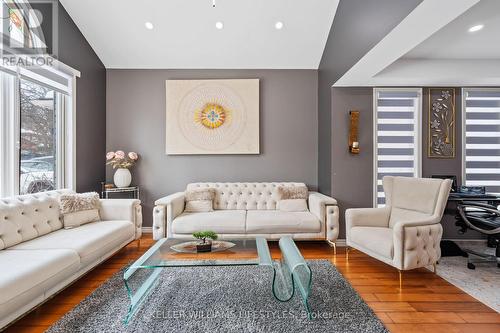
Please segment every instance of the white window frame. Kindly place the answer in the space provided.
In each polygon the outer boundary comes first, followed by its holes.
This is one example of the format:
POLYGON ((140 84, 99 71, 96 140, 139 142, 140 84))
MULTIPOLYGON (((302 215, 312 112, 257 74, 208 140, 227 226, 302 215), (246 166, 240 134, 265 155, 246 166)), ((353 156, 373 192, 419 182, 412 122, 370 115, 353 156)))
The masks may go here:
POLYGON ((500 88, 490 88, 492 87, 484 88, 477 88, 461 88, 462 100, 462 108, 461 112, 462 118, 462 161, 461 165, 462 169, 462 185, 466 185, 466 161, 467 163, 466 156, 467 158, 466 141, 467 137, 466 132, 466 108, 467 92, 471 91, 494 92, 500 92, 500 88))
POLYGON ((10 87, 6 87, 2 78, 0 85, 0 93, 3 95, 1 109, 11 111, 0 114, 0 125, 5 131, 0 139, 0 162, 2 166, 2 171, 0 175, 0 197, 19 195, 20 131, 20 79, 26 78, 64 92, 65 94, 55 94, 58 99, 58 106, 56 119, 57 123, 56 170, 56 188, 76 189, 76 78, 80 76, 80 72, 54 59, 53 66, 44 66, 45 69, 64 77, 69 81, 67 86, 58 85, 47 81, 43 76, 30 72, 23 68, 2 67, 4 71, 14 76, 13 83, 10 87))
POLYGON ((417 93, 417 106, 414 115, 414 131, 416 134, 414 152, 414 161, 415 177, 421 177, 422 169, 422 119, 423 89, 411 87, 405 88, 400 87, 396 88, 386 88, 388 87, 381 88, 377 87, 373 89, 373 168, 373 178, 374 182, 373 191, 373 207, 378 207, 378 134, 378 98, 379 92, 413 92, 417 93))

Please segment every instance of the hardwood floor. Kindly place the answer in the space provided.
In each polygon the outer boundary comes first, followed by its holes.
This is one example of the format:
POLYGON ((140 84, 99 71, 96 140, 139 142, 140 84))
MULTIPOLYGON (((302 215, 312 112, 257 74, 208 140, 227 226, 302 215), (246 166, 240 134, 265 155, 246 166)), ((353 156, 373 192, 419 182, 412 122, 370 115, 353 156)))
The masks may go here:
MULTIPOLYGON (((436 332, 457 333, 468 332, 479 333, 500 332, 500 315, 496 312, 429 271, 422 269, 403 273, 403 286, 400 291, 397 270, 357 251, 349 252, 349 260, 346 260, 344 248, 339 248, 336 257, 331 249, 325 242, 299 242, 298 246, 306 259, 330 259, 353 286, 391 332, 419 333, 436 332)), ((59 294, 8 328, 6 332, 42 332, 109 278, 126 264, 140 256, 154 243, 150 235, 144 235, 139 248, 135 241, 59 294)), ((272 257, 279 257, 279 251, 276 244, 271 244, 272 257)))

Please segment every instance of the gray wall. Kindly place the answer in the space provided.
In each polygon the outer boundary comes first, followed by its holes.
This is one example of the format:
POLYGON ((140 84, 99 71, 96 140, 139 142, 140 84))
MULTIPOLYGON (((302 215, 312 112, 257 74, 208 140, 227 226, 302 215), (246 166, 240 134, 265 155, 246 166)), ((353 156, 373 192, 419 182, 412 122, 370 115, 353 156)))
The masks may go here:
MULTIPOLYGON (((307 183, 312 189, 317 187, 318 152, 317 123, 317 71, 313 70, 115 70, 107 70, 107 102, 106 145, 108 150, 134 150, 142 156, 137 166, 132 170, 134 183, 141 184, 141 198, 144 204, 144 226, 151 226, 151 211, 155 200, 165 195, 184 190, 187 183, 198 181, 297 181, 307 183), (261 155, 218 155, 166 156, 165 151, 165 79, 216 79, 219 78, 260 78, 260 135, 261 155)), ((107 179, 111 182, 113 173, 112 169, 107 168, 107 179)))
POLYGON ((61 4, 59 4, 58 30, 59 36, 59 60, 81 72, 81 77, 77 79, 76 92, 76 165, 76 188, 78 192, 97 191, 101 188, 99 182, 105 180, 105 165, 106 129, 106 70, 103 64, 61 4))
POLYGON ((339 238, 345 239, 345 231, 344 214, 346 208, 363 207, 372 207, 373 203, 373 103, 372 95, 374 90, 368 86, 360 88, 332 88, 331 105, 332 109, 331 122, 332 137, 331 146, 331 164, 332 168, 331 189, 332 196, 338 200, 340 211, 340 231, 339 238), (358 139, 360 143, 360 153, 355 155, 348 152, 348 140, 350 119, 348 114, 349 110, 356 110, 360 111, 358 139))
POLYGON ((359 0, 341 0, 334 19, 319 68, 318 94, 319 98, 318 121, 319 152, 318 175, 319 190, 327 194, 331 193, 332 171, 332 130, 330 126, 332 120, 331 93, 331 86, 349 69, 396 26, 406 16, 423 0, 379 0, 375 1, 359 0))

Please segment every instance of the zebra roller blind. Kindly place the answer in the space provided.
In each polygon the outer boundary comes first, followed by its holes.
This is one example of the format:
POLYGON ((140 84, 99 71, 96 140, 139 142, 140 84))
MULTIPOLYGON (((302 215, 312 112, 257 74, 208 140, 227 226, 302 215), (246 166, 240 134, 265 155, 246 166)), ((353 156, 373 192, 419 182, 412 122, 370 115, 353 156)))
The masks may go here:
POLYGON ((487 192, 500 193, 500 89, 464 89, 465 103, 465 167, 465 184, 468 186, 486 186, 487 192))
POLYGON ((415 177, 420 175, 420 129, 421 89, 375 89, 374 93, 375 105, 376 110, 374 119, 375 125, 375 174, 374 207, 383 207, 385 204, 385 196, 382 185, 382 178, 387 175, 415 177))

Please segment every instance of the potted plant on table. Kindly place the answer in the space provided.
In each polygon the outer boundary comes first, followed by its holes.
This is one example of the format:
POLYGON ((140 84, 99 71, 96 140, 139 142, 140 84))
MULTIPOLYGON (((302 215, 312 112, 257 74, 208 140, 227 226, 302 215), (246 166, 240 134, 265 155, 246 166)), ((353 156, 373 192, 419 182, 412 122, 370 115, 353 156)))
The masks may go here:
POLYGON ((211 231, 199 231, 201 232, 196 232, 192 234, 194 238, 198 239, 199 240, 197 244, 196 243, 197 251, 198 252, 210 252, 211 250, 212 245, 212 241, 217 240, 218 236, 215 232, 211 231))

